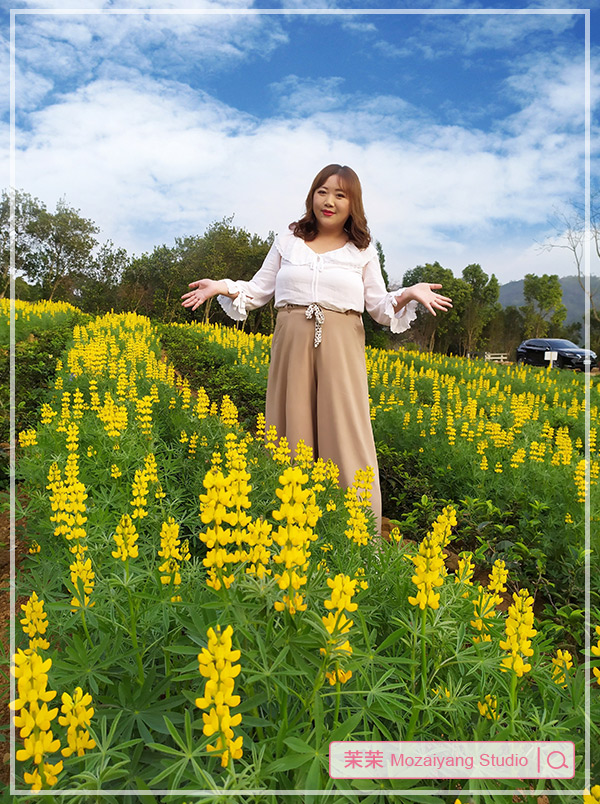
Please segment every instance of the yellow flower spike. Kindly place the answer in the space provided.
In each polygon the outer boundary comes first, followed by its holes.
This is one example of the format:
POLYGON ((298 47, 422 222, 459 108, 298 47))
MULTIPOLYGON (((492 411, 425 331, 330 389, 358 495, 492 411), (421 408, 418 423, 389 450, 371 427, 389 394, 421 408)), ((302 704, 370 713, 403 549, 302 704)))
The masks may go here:
POLYGON ((24 633, 31 638, 45 634, 48 626, 47 615, 44 610, 44 601, 38 599, 37 593, 34 591, 28 600, 26 604, 22 604, 21 608, 26 617, 20 620, 24 633))
POLYGON ((272 556, 273 562, 282 566, 283 571, 275 574, 275 578, 281 591, 294 590, 294 594, 285 594, 282 599, 274 604, 277 611, 288 610, 290 614, 306 610, 306 605, 297 590, 307 582, 305 574, 311 554, 309 548, 311 542, 318 538, 312 529, 321 515, 321 511, 315 503, 314 492, 310 489, 305 489, 304 485, 308 480, 308 476, 298 466, 286 468, 279 478, 281 487, 276 490, 276 495, 281 501, 281 507, 273 512, 273 519, 282 523, 272 535, 272 539, 280 548, 279 553, 272 556))
POLYGON ((552 658, 552 676, 554 683, 565 688, 567 687, 567 682, 568 672, 573 665, 572 656, 569 651, 558 649, 557 652, 556 657, 552 658))
POLYGON ((111 555, 124 561, 131 557, 134 558, 138 556, 138 547, 136 543, 138 536, 136 529, 130 516, 126 514, 121 517, 113 538, 117 546, 117 550, 111 552, 111 555))
POLYGON ((485 716, 487 719, 494 720, 498 720, 497 705, 497 697, 487 693, 483 702, 478 702, 478 708, 481 716, 485 716))
POLYGON ((524 660, 534 654, 531 645, 531 639, 538 633, 533 627, 533 600, 527 589, 521 589, 513 595, 513 604, 509 608, 505 629, 507 638, 499 643, 501 649, 506 651, 510 654, 501 660, 501 670, 505 672, 512 669, 518 677, 531 670, 531 665, 524 660))
POLYGON ((18 436, 19 441, 19 445, 23 448, 36 445, 37 443, 37 431, 33 428, 29 428, 29 429, 21 431, 18 436))
POLYGON ((583 798, 583 804, 597 804, 597 802, 600 802, 600 785, 596 785, 591 788, 591 791, 585 790, 583 798))
POLYGON ((326 666, 333 664, 333 669, 326 671, 326 677, 332 686, 339 682, 343 684, 351 678, 352 672, 346 671, 340 667, 340 661, 343 657, 352 655, 352 648, 346 636, 354 623, 347 615, 357 610, 357 604, 352 602, 359 581, 343 574, 338 574, 335 578, 326 580, 331 592, 330 599, 325 601, 324 606, 330 613, 322 617, 322 622, 331 638, 327 640, 326 647, 320 649, 320 653, 326 656, 326 666))
POLYGON ((87 751, 96 747, 96 742, 91 738, 88 729, 95 711, 90 705, 92 701, 91 694, 83 692, 82 688, 77 687, 73 696, 63 693, 61 710, 63 714, 59 719, 60 724, 67 727, 67 734, 68 746, 62 749, 62 755, 67 758, 73 754, 81 756, 87 751))
POLYGON ((412 582, 416 585, 418 590, 416 595, 407 599, 411 605, 419 606, 422 611, 427 607, 434 609, 439 608, 439 601, 440 595, 434 590, 443 585, 443 578, 445 574, 444 559, 445 555, 442 551, 442 543, 449 531, 446 527, 437 527, 432 529, 425 537, 419 546, 418 555, 407 557, 415 566, 416 574, 412 576, 412 582))
POLYGON ((216 743, 207 747, 208 752, 221 752, 221 763, 224 768, 228 765, 230 758, 236 759, 242 756, 242 737, 235 739, 233 729, 241 723, 242 718, 241 714, 231 715, 230 709, 240 704, 240 697, 233 694, 234 680, 240 673, 241 665, 232 664, 240 658, 241 652, 232 648, 233 629, 230 625, 222 632, 220 626, 216 626, 216 630, 210 627, 207 632, 208 644, 198 656, 199 671, 206 679, 203 698, 197 698, 195 703, 198 708, 209 710, 203 714, 203 732, 206 737, 217 735, 216 743))
POLYGON ((146 509, 149 490, 149 481, 147 473, 145 469, 138 469, 135 473, 134 480, 132 484, 132 499, 129 504, 133 507, 132 519, 143 519, 148 513, 146 509))

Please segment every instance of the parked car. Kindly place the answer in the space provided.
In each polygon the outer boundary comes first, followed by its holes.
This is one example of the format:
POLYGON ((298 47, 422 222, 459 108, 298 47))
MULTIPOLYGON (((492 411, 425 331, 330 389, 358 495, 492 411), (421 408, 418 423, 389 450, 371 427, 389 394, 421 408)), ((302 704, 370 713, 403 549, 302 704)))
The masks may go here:
POLYGON ((581 348, 569 340, 544 338, 546 339, 530 339, 521 343, 517 350, 517 363, 522 363, 540 366, 548 366, 550 361, 545 358, 545 352, 557 352, 557 358, 553 363, 560 368, 569 368, 583 370, 587 368, 584 361, 589 358, 591 368, 595 367, 597 356, 595 352, 581 348))

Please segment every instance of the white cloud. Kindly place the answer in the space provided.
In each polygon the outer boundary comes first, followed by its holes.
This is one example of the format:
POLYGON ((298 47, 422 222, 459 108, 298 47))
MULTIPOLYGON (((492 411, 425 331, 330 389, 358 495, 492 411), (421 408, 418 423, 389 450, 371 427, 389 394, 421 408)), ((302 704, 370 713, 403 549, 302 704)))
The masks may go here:
MULTIPOLYGON (((23 70, 43 71, 45 76, 53 76, 59 84, 69 80, 81 86, 97 76, 115 77, 125 66, 143 73, 151 72, 171 78, 192 77, 200 70, 216 70, 239 63, 252 54, 264 57, 288 40, 277 18, 253 14, 247 15, 201 13, 203 9, 196 9, 197 13, 188 13, 190 4, 182 5, 155 0, 143 8, 175 8, 175 13, 88 14, 68 13, 16 15, 16 60, 23 70)), ((118 7, 135 9, 137 4, 131 2, 118 7)), ((211 3, 205 10, 220 10, 220 6, 211 3)))
POLYGON ((266 53, 285 41, 285 31, 273 18, 243 17, 239 23, 222 17, 195 19, 174 15, 151 25, 141 16, 60 20, 49 17, 23 30, 20 68, 29 83, 18 83, 20 109, 32 108, 46 92, 54 92, 51 104, 27 115, 28 127, 18 133, 17 186, 52 206, 61 195, 100 225, 103 236, 137 254, 180 235, 200 233, 213 221, 235 213, 235 223, 263 236, 271 229, 282 230, 302 213, 306 192, 316 171, 332 161, 352 165, 361 176, 371 231, 384 245, 390 277, 397 279, 416 264, 437 260, 457 273, 474 261, 503 281, 519 278, 526 272, 569 274, 569 265, 553 270, 564 255, 531 253, 531 240, 557 205, 579 194, 583 142, 580 117, 581 65, 565 54, 521 58, 506 86, 521 110, 486 132, 461 124, 441 126, 430 114, 394 95, 369 96, 350 90, 350 82, 338 75, 313 82, 291 74, 270 84, 279 105, 275 116, 261 121, 188 86, 189 70, 240 63, 250 53, 266 53), (54 69, 73 76, 74 86, 53 86, 54 69), (165 58, 165 48, 180 57, 181 65, 165 58), (40 75, 39 64, 52 65, 47 75, 40 75))
MULTIPOLYGON (((469 262, 481 262, 486 271, 498 238, 512 222, 520 227, 545 221, 554 204, 577 192, 578 139, 557 133, 554 140, 532 141, 521 136, 506 137, 454 127, 411 125, 409 120, 398 122, 398 103, 373 97, 368 103, 380 110, 381 122, 367 108, 353 108, 330 112, 317 111, 304 118, 279 117, 262 122, 176 82, 141 79, 134 81, 97 81, 30 116, 31 131, 20 135, 17 162, 18 186, 52 206, 60 195, 100 225, 104 237, 137 253, 184 234, 201 233, 210 222, 235 213, 236 223, 265 236, 270 229, 281 230, 302 213, 304 198, 313 176, 325 164, 336 162, 352 165, 361 176, 372 233, 384 243, 390 275, 397 278, 416 263, 437 260, 460 271, 469 262), (481 253, 470 253, 474 243, 481 253)), ((498 274, 511 275, 511 265, 498 256, 498 274)), ((512 253, 512 266, 523 264, 512 253)))

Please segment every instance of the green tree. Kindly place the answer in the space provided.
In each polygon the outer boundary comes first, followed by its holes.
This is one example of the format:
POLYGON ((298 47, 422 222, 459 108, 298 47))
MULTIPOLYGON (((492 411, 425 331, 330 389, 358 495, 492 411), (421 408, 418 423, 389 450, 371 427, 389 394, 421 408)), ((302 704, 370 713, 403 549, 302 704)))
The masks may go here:
POLYGON ((499 309, 485 327, 482 336, 491 352, 504 352, 508 354, 510 359, 516 359, 516 349, 524 338, 524 318, 522 313, 516 306, 509 306, 503 309, 499 309))
POLYGON ((462 276, 468 287, 468 295, 460 323, 461 337, 461 354, 465 355, 474 351, 478 348, 482 332, 485 326, 500 308, 498 301, 499 295, 499 284, 495 275, 488 277, 479 264, 471 264, 463 269, 462 276))
POLYGON ((173 320, 184 320, 179 310, 180 289, 184 280, 184 273, 181 267, 179 251, 176 246, 171 248, 163 244, 155 247, 151 253, 146 253, 132 259, 123 271, 123 280, 119 290, 120 306, 147 316, 169 322, 173 320))
POLYGON ((423 310, 419 310, 417 319, 411 326, 411 340, 415 341, 421 348, 445 352, 460 342, 460 322, 466 306, 469 295, 469 289, 467 283, 463 280, 455 277, 450 269, 445 269, 437 262, 417 267, 406 272, 403 278, 403 286, 409 286, 422 282, 442 284, 440 292, 452 299, 453 307, 449 310, 434 316, 423 310))
MULTIPOLYGON (((202 278, 221 279, 226 277, 248 281, 260 267, 272 243, 273 234, 266 240, 232 225, 233 218, 229 217, 210 225, 203 235, 194 235, 176 239, 173 248, 165 245, 157 247, 151 252, 131 260, 123 272, 123 281, 120 291, 121 305, 165 322, 190 320, 201 316, 205 322, 232 323, 217 303, 207 303, 194 314, 181 306, 181 297, 188 289, 189 282, 202 278)), ((266 308, 250 313, 247 326, 254 330, 272 332, 274 324, 274 310, 271 302, 266 308)))
POLYGON ((10 282, 11 212, 11 194, 14 205, 14 219, 13 223, 15 260, 15 278, 24 271, 24 267, 35 246, 35 239, 31 231, 31 227, 45 207, 39 200, 20 190, 3 190, 0 204, 0 258, 1 262, 0 299, 8 293, 10 282))
POLYGON ((533 274, 525 274, 523 289, 525 304, 521 309, 525 318, 524 331, 525 338, 534 338, 546 336, 550 330, 559 330, 566 316, 566 308, 562 302, 562 290, 558 276, 545 274, 540 277, 533 274))
POLYGON ((122 278, 129 263, 129 258, 125 249, 117 247, 109 240, 101 246, 82 272, 80 284, 75 293, 78 298, 78 306, 85 312, 97 314, 104 312, 110 309, 119 309, 119 291, 122 278))
POLYGON ((60 199, 54 213, 48 212, 44 206, 28 225, 28 231, 32 239, 32 246, 22 264, 23 273, 33 283, 41 286, 45 298, 52 300, 56 298, 72 300, 85 275, 92 258, 92 253, 97 243, 94 236, 100 230, 93 222, 80 216, 79 211, 68 206, 65 200, 60 199))

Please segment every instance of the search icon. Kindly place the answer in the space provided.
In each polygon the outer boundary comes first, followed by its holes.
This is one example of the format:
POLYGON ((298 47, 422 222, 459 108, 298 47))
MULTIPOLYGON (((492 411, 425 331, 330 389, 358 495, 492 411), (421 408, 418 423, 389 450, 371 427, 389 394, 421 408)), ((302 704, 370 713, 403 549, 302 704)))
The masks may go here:
MULTIPOLYGON (((570 769, 563 752, 554 750, 549 753, 546 758, 546 762, 549 767, 553 770, 557 770, 563 768, 570 769), (550 760, 555 754, 562 758, 562 762, 559 764, 553 764, 550 760)), ((557 761, 556 759, 552 762, 557 761)))

